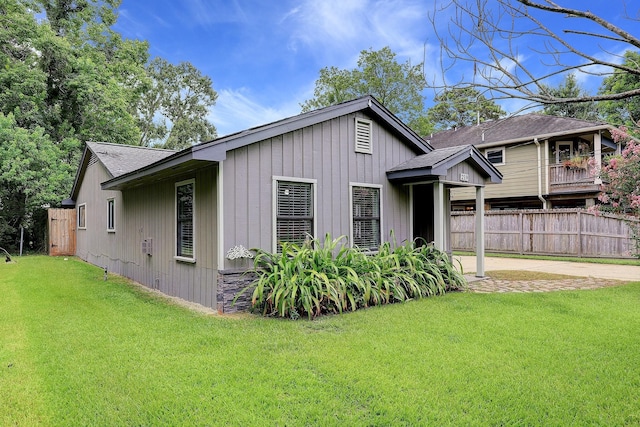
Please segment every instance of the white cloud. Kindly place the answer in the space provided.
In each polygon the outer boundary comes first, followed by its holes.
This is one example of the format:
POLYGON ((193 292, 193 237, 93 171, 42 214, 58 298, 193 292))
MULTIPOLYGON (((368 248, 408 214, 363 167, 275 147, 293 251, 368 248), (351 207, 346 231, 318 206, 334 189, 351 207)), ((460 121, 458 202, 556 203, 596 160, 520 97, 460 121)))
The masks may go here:
POLYGON ((268 107, 255 101, 255 97, 250 94, 248 90, 242 88, 237 90, 229 89, 223 89, 218 91, 218 98, 216 103, 209 115, 209 119, 216 126, 219 136, 223 136, 257 126, 273 122, 281 119, 299 114, 301 109, 298 101, 291 100, 279 105, 270 102, 268 107))
POLYGON ((290 33, 288 47, 292 50, 309 49, 325 63, 341 67, 353 67, 360 51, 371 48, 376 50, 388 46, 401 57, 410 58, 414 64, 422 62, 423 50, 428 28, 427 14, 430 2, 417 0, 396 0, 392 1, 356 0, 352 1, 338 0, 330 0, 319 2, 315 0, 304 0, 301 4, 286 13, 280 21, 280 25, 286 27, 290 33))

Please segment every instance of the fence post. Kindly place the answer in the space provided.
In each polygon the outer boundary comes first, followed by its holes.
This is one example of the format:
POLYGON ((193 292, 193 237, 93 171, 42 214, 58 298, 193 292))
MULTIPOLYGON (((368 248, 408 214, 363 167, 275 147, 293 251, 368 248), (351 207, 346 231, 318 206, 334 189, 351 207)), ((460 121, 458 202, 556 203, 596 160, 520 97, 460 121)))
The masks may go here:
POLYGON ((582 256, 582 235, 581 231, 582 226, 581 221, 581 211, 577 211, 578 227, 578 257, 581 258, 582 256))
POLYGON ((523 221, 523 213, 521 212, 519 213, 520 237, 520 254, 523 255, 524 253, 524 244, 523 239, 524 234, 523 230, 524 226, 523 221))

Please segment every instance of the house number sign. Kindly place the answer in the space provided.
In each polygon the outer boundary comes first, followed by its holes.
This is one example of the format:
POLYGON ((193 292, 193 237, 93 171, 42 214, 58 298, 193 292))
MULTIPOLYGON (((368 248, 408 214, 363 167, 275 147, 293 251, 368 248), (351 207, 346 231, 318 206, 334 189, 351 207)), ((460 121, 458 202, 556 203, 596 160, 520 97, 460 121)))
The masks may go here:
POLYGON ((460 173, 460 174, 459 178, 461 182, 468 182, 469 180, 469 175, 466 173, 460 173))

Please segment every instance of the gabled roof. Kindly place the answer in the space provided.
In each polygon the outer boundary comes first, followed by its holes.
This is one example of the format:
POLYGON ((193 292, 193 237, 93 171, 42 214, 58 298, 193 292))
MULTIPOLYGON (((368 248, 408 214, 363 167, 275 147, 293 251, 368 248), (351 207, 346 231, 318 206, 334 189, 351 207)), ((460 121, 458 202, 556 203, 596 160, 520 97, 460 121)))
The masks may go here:
POLYGON ((75 178, 71 193, 71 197, 63 202, 63 205, 71 205, 76 198, 79 188, 88 166, 93 158, 100 162, 112 178, 126 174, 149 165, 172 155, 176 151, 136 146, 99 142, 87 142, 75 178))
POLYGON ((428 139, 433 148, 441 148, 471 144, 482 147, 500 145, 519 142, 530 141, 536 138, 541 140, 557 136, 593 132, 600 130, 610 130, 615 127, 603 122, 595 122, 563 117, 552 116, 536 113, 531 113, 523 115, 485 122, 478 125, 464 127, 435 133, 428 139))
POLYGON ((175 150, 169 150, 119 144, 106 143, 102 142, 87 142, 86 144, 89 149, 105 167, 112 177, 116 177, 133 171, 161 160, 175 153, 175 150))
POLYGON ((468 162, 479 173, 493 183, 502 183, 502 174, 472 145, 464 145, 462 146, 437 149, 429 153, 417 156, 387 171, 387 178, 392 181, 401 181, 405 182, 420 181, 432 179, 437 179, 441 176, 445 176, 450 168, 462 162, 468 162))
POLYGON ((242 147, 267 139, 355 112, 362 111, 377 119, 380 124, 396 135, 418 154, 430 152, 434 149, 423 139, 401 121, 372 96, 365 96, 350 101, 305 113, 222 137, 190 147, 156 162, 116 177, 102 184, 102 189, 119 189, 161 177, 171 173, 174 168, 186 168, 191 164, 196 164, 200 162, 217 162, 225 160, 227 152, 242 147))

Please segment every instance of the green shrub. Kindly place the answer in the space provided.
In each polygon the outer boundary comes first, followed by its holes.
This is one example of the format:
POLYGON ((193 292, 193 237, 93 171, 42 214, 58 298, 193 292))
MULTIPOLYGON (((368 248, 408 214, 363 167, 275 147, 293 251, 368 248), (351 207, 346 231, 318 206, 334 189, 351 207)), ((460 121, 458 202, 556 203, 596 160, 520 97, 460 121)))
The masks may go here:
POLYGON ((393 248, 389 242, 381 244, 376 254, 345 246, 346 235, 333 239, 327 234, 323 243, 314 238, 300 245, 283 242, 281 253, 271 253, 255 248, 254 268, 257 278, 243 293, 253 287, 252 308, 266 316, 275 316, 295 319, 301 316, 312 318, 323 314, 336 313, 372 306, 443 294, 447 291, 461 289, 466 283, 464 277, 453 266, 447 255, 430 245, 417 245, 413 241, 393 248))

